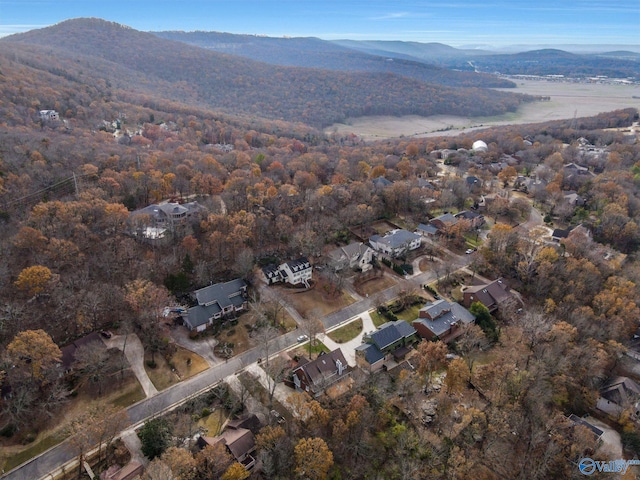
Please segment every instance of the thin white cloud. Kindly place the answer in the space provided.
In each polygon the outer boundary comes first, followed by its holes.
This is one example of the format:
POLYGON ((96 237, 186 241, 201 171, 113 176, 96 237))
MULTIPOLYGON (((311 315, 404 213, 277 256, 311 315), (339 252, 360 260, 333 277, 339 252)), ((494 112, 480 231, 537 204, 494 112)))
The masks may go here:
POLYGON ((370 17, 371 20, 388 20, 395 19, 406 18, 412 15, 408 12, 396 12, 394 13, 390 13, 383 15, 374 17, 370 17))

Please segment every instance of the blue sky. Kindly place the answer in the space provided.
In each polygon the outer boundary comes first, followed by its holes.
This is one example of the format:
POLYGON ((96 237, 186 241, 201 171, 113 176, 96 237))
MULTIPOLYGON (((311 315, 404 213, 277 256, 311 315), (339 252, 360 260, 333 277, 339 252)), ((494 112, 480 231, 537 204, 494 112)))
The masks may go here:
POLYGON ((444 1, 406 0, 385 1, 379 0, 187 0, 0 0, 0 36, 55 24, 66 19, 80 17, 97 17, 124 24, 139 30, 207 30, 275 36, 313 36, 325 39, 392 40, 445 43, 453 46, 472 45, 540 45, 581 44, 640 45, 640 0, 596 0, 458 0, 444 1))

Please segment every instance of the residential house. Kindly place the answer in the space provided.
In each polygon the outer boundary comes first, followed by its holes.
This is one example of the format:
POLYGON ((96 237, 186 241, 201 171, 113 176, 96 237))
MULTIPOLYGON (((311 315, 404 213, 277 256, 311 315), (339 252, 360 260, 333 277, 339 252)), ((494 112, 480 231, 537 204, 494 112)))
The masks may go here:
POLYGON ((485 222, 484 216, 478 213, 471 211, 463 211, 454 215, 457 221, 462 219, 467 220, 470 222, 472 228, 477 228, 482 226, 485 222))
POLYGON ((385 362, 390 359, 399 360, 403 359, 410 350, 411 346, 418 341, 416 330, 408 323, 402 320, 396 320, 398 321, 388 322, 380 326, 378 330, 364 336, 364 343, 356 348, 356 361, 358 365, 369 371, 375 371, 383 367, 385 362))
POLYGON ((411 323, 420 336, 429 340, 436 338, 448 343, 464 333, 462 327, 475 321, 475 316, 458 303, 448 301, 441 299, 434 302, 428 303, 419 311, 419 317, 411 323))
POLYGON ((255 458, 251 455, 256 449, 255 436, 252 431, 246 428, 233 428, 229 424, 223 433, 215 437, 202 436, 198 438, 198 445, 202 448, 222 443, 237 462, 244 466, 248 470, 252 468, 256 463, 255 458))
POLYGON ((429 223, 430 224, 419 224, 416 229, 416 234, 426 237, 433 237, 437 234, 438 230, 435 226, 429 223))
POLYGON ((339 271, 347 268, 358 269, 364 272, 372 268, 373 250, 368 246, 361 242, 353 242, 351 244, 335 249, 328 253, 329 264, 334 271, 339 271))
POLYGON ((178 227, 187 225, 188 223, 199 219, 206 209, 195 201, 182 204, 171 202, 150 205, 141 209, 131 212, 128 220, 132 234, 136 236, 150 240, 154 240, 164 238, 167 232, 175 232, 178 227))
POLYGON ((374 190, 378 191, 390 186, 394 183, 384 177, 380 176, 375 178, 371 180, 373 184, 374 188, 374 190))
POLYGON ((60 349, 62 356, 61 360, 64 373, 68 373, 72 371, 76 353, 79 348, 84 347, 93 349, 106 350, 106 345, 102 340, 98 332, 91 332, 89 334, 75 340, 60 349))
POLYGON ((457 224, 458 220, 452 213, 446 213, 432 219, 429 223, 435 227, 440 232, 446 231, 446 229, 457 224))
POLYGON ((300 365, 292 371, 293 381, 297 390, 302 390, 313 396, 319 395, 329 386, 341 380, 350 374, 351 370, 340 348, 331 352, 321 354, 314 360, 300 365))
POLYGON ((386 254, 392 257, 396 257, 400 256, 408 251, 418 249, 421 245, 421 239, 420 235, 401 229, 395 229, 382 236, 378 235, 374 235, 369 238, 369 243, 373 249, 378 252, 386 254))
POLYGON ((59 119, 59 115, 57 111, 55 110, 40 110, 39 112, 39 116, 41 120, 46 121, 58 121, 59 119))
POLYGON ((579 417, 572 413, 568 418, 569 422, 570 420, 574 426, 582 426, 588 429, 593 435, 596 442, 599 442, 601 438, 604 433, 604 431, 594 425, 584 418, 579 417))
POLYGON ((596 408, 612 416, 618 416, 626 409, 631 407, 636 419, 640 419, 640 386, 630 378, 624 376, 620 376, 612 379, 607 382, 604 387, 600 389, 600 396, 597 401, 596 408))
POLYGON ((236 279, 228 282, 215 284, 193 292, 197 301, 197 305, 188 309, 187 313, 183 317, 184 323, 189 330, 203 331, 209 326, 213 325, 214 320, 221 319, 226 317, 233 316, 238 312, 245 310, 248 306, 247 297, 247 283, 242 279, 236 279))
POLYGON ((471 304, 477 301, 483 304, 492 313, 496 311, 501 303, 503 304, 513 298, 513 294, 508 286, 502 278, 498 278, 492 282, 480 285, 464 287, 462 292, 463 294, 463 301, 462 303, 465 308, 470 308, 471 304))

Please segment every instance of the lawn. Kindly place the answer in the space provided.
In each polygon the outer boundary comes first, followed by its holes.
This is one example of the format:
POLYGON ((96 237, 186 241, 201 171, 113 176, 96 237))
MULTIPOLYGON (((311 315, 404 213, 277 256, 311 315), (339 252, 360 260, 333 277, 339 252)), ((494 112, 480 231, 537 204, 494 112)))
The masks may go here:
POLYGON ((147 397, 146 396, 142 387, 136 378, 134 377, 130 383, 125 388, 118 387, 118 394, 108 402, 113 405, 125 408, 147 397))
POLYGON ((317 357, 321 352, 328 353, 331 351, 323 343, 316 339, 313 345, 310 346, 309 342, 304 343, 296 348, 292 352, 294 356, 309 356, 312 358, 317 357))
POLYGON ((40 454, 61 442, 65 438, 59 434, 53 434, 48 436, 47 436, 38 441, 33 443, 27 448, 13 455, 7 457, 3 467, 2 466, 3 471, 8 471, 20 465, 30 459, 40 454))
POLYGON ((165 359, 163 355, 157 354, 155 356, 156 368, 151 368, 148 364, 151 359, 151 355, 145 352, 145 369, 150 379, 158 391, 163 390, 174 384, 178 383, 182 380, 188 378, 197 374, 208 368, 207 362, 201 357, 193 352, 176 345, 176 351, 172 356, 169 362, 165 359), (186 360, 191 359, 190 365, 186 360))
POLYGON ((361 318, 357 318, 356 320, 349 323, 327 334, 331 339, 337 343, 344 343, 349 341, 358 336, 362 331, 363 327, 363 323, 361 318))
POLYGON ((369 313, 375 327, 378 328, 383 324, 387 322, 386 318, 381 315, 375 310, 371 310, 369 313))
POLYGON ((199 419, 197 423, 198 427, 202 427, 205 429, 205 433, 209 436, 217 436, 221 431, 224 424, 229 417, 228 413, 222 408, 216 408, 213 412, 205 417, 199 419))
POLYGON ((295 293, 284 289, 283 291, 288 293, 287 298, 291 305, 299 312, 301 316, 308 318, 312 316, 325 316, 354 303, 354 299, 344 292, 339 292, 338 296, 330 296, 327 292, 327 284, 323 281, 320 278, 313 289, 295 293))
POLYGON ((396 314, 397 317, 408 322, 411 322, 416 319, 419 315, 419 311, 424 305, 425 301, 421 303, 408 308, 396 314))
POLYGON ((379 278, 374 278, 363 283, 355 287, 358 294, 365 296, 371 295, 380 292, 389 288, 397 283, 395 280, 386 276, 383 276, 379 278))

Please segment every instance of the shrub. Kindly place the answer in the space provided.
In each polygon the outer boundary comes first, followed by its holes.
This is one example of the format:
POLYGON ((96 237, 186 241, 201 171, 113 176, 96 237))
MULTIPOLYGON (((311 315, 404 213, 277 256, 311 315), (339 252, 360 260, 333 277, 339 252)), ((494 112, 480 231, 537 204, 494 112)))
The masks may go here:
POLYGON ((211 414, 211 410, 207 407, 205 407, 204 409, 203 407, 201 414, 201 418, 203 418, 209 416, 211 414))

